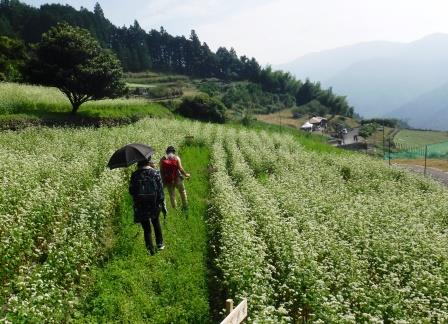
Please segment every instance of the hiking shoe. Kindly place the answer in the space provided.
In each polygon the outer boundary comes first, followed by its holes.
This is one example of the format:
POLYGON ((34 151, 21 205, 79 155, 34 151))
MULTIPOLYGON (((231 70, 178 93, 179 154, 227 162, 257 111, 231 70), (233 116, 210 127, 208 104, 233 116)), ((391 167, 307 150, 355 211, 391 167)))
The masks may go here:
POLYGON ((165 245, 164 244, 160 244, 159 246, 158 244, 158 250, 164 250, 165 249, 165 245))

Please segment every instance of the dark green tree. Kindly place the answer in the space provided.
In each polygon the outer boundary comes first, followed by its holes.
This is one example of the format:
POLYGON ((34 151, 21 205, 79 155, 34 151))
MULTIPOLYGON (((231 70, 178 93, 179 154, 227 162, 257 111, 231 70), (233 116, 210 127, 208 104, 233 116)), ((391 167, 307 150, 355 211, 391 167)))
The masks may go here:
POLYGON ((94 7, 94 14, 100 17, 103 17, 104 19, 104 14, 103 10, 98 2, 97 2, 94 7))
POLYGON ((52 28, 44 34, 42 40, 36 47, 27 68, 30 81, 43 85, 56 87, 67 96, 72 106, 72 114, 76 113, 82 104, 90 100, 97 100, 105 98, 111 98, 121 95, 124 91, 125 87, 122 81, 122 69, 120 63, 114 54, 100 47, 99 43, 86 30, 63 23, 52 28))
POLYGON ((227 109, 223 103, 219 100, 215 98, 210 97, 205 94, 201 94, 193 97, 185 97, 182 102, 177 111, 181 115, 186 117, 203 121, 221 123, 225 123, 226 119, 226 111, 227 109))
POLYGON ((4 36, 0 36, 0 81, 19 81, 21 78, 21 70, 27 57, 24 44, 20 40, 12 39, 8 37, 4 36))

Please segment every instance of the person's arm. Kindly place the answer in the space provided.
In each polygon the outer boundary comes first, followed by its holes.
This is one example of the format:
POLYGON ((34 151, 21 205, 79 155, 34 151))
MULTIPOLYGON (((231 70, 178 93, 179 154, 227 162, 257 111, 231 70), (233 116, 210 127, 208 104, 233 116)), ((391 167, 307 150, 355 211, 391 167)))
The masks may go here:
POLYGON ((166 158, 162 157, 159 161, 159 171, 162 177, 164 171, 162 165, 163 167, 162 161, 166 158))
POLYGON ((158 186, 158 204, 160 207, 165 217, 166 217, 167 211, 165 200, 163 187, 163 183, 161 178, 160 175, 157 175, 156 181, 158 186))
POLYGON ((185 172, 185 170, 184 170, 180 159, 177 155, 178 165, 179 171, 180 171, 182 175, 183 175, 187 178, 191 177, 190 176, 190 174, 185 172))
POLYGON ((132 174, 130 179, 129 188, 129 193, 132 195, 134 195, 135 191, 134 184, 134 174, 132 174))

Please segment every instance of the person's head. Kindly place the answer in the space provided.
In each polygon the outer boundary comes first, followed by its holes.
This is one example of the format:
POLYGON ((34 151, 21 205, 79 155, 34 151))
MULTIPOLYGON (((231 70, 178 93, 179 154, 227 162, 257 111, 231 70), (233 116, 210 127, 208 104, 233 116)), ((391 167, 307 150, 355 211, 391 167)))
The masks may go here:
POLYGON ((175 148, 173 147, 175 146, 168 146, 166 150, 166 154, 175 154, 176 152, 175 148))
POLYGON ((147 166, 150 166, 152 162, 151 159, 151 157, 150 157, 146 159, 138 162, 137 165, 140 168, 147 166))

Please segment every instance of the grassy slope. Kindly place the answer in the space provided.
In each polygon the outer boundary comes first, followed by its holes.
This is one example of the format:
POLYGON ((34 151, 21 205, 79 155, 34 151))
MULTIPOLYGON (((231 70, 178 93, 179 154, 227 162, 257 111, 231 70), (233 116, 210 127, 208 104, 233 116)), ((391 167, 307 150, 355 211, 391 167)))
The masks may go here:
POLYGON ((152 257, 148 255, 144 247, 142 230, 140 225, 133 224, 131 200, 127 194, 121 209, 121 218, 116 226, 117 240, 110 258, 103 268, 94 269, 94 286, 81 320, 96 322, 127 322, 138 323, 145 322, 170 323, 190 322, 199 323, 209 322, 209 312, 206 261, 206 231, 204 217, 207 208, 208 186, 208 170, 209 150, 201 147, 186 147, 181 152, 184 166, 193 176, 186 184, 190 205, 188 217, 180 212, 170 209, 166 223, 162 227, 166 249, 152 257))
MULTIPOLYGON (((71 110, 70 102, 58 89, 45 87, 11 83, 0 83, 0 119, 4 119, 9 120, 17 118, 66 118, 71 110)), ((171 116, 171 112, 163 106, 148 102, 142 99, 123 99, 103 100, 86 103, 79 108, 78 115, 82 117, 109 118, 138 118, 146 116, 159 117, 167 117, 171 116)))
MULTIPOLYGON (((262 131, 286 133, 294 136, 297 140, 302 145, 309 150, 321 152, 326 152, 338 154, 352 154, 347 151, 337 148, 327 144, 327 138, 322 136, 309 133, 301 132, 293 128, 257 121, 252 124, 250 128, 255 130, 262 131)), ((235 127, 245 127, 240 124, 236 124, 235 127)))
POLYGON ((394 142, 397 144, 402 144, 412 146, 418 146, 428 144, 438 143, 441 142, 448 141, 448 132, 434 131, 429 131, 409 130, 405 129, 400 131, 394 138, 394 142))

